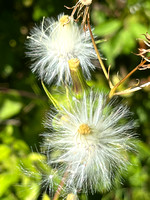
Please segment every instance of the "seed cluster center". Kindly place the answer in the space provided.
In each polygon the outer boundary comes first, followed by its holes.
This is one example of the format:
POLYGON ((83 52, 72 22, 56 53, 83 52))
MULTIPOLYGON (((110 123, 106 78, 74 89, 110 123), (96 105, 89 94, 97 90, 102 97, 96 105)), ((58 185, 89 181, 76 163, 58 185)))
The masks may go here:
POLYGON ((78 129, 78 133, 82 135, 87 135, 91 133, 91 128, 86 124, 81 124, 78 129))

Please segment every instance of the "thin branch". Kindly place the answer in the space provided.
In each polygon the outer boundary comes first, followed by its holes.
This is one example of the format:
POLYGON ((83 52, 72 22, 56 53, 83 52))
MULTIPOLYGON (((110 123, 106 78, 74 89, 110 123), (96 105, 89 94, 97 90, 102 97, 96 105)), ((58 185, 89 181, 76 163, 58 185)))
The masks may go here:
POLYGON ((128 94, 142 89, 143 88, 150 86, 150 82, 148 82, 146 83, 141 85, 137 87, 131 88, 129 88, 125 90, 120 92, 114 93, 114 95, 119 95, 128 94))
POLYGON ((88 26, 90 33, 91 39, 96 53, 100 64, 104 73, 105 76, 109 83, 111 89, 112 87, 113 89, 113 86, 109 78, 109 76, 107 72, 105 67, 101 58, 98 50, 93 36, 90 24, 90 19, 89 14, 88 12, 88 16, 87 20, 88 26))
POLYGON ((33 99, 46 99, 44 97, 37 95, 36 95, 33 93, 26 91, 21 90, 11 89, 3 87, 0 87, 0 93, 2 93, 7 94, 12 92, 13 94, 13 92, 17 93, 21 96, 33 99))
POLYGON ((7 120, 0 120, 0 124, 3 125, 7 125, 20 126, 21 124, 20 120, 18 119, 9 119, 7 120))
POLYGON ((68 173, 67 169, 66 172, 65 172, 63 177, 60 183, 54 196, 53 200, 58 200, 58 199, 60 195, 60 193, 65 183, 66 178, 67 178, 68 173))
POLYGON ((115 85, 111 90, 109 94, 109 98, 113 98, 112 97, 114 94, 117 88, 127 79, 136 71, 144 64, 145 64, 146 60, 145 60, 142 62, 136 67, 128 74, 115 85))

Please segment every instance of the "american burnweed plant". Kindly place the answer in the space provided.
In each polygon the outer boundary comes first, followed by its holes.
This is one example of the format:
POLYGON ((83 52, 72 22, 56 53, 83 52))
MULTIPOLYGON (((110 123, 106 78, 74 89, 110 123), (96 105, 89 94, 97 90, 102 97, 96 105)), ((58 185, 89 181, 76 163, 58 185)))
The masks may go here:
MULTIPOLYGON (((31 66, 32 72, 36 73, 41 81, 44 90, 55 108, 54 112, 50 111, 45 120, 45 133, 41 134, 43 138, 42 149, 47 158, 46 164, 53 170, 44 176, 43 182, 49 192, 49 196, 54 200, 61 198, 69 200, 77 200, 79 193, 94 193, 97 191, 105 192, 111 190, 112 187, 116 187, 116 182, 121 180, 121 174, 125 171, 130 163, 128 157, 128 152, 137 150, 134 141, 136 137, 134 131, 135 123, 128 108, 125 104, 118 103, 117 96, 134 92, 150 84, 150 81, 142 85, 137 84, 125 89, 121 91, 117 88, 124 83, 136 70, 145 70, 150 68, 149 63, 150 59, 146 55, 150 51, 147 49, 139 49, 138 56, 141 56, 141 62, 121 80, 117 84, 113 84, 110 78, 110 65, 107 70, 104 64, 96 44, 97 42, 90 24, 90 7, 93 0, 79 0, 73 8, 65 8, 73 10, 70 16, 63 14, 59 15, 57 20, 54 19, 44 18, 40 26, 35 26, 31 31, 26 41, 27 50, 27 56, 31 58, 31 66), (91 72, 96 68, 94 60, 98 60, 105 77, 107 79, 110 90, 108 94, 98 90, 95 86, 91 88, 86 81, 91 78, 91 72), (49 86, 53 84, 65 88, 66 94, 65 101, 60 103, 50 92, 45 85, 45 83, 49 86), (55 176, 60 177, 59 184, 55 183, 55 176)), ((150 35, 146 33, 144 42, 149 48, 150 44, 150 35)), ((32 173, 27 171, 28 175, 32 173)))

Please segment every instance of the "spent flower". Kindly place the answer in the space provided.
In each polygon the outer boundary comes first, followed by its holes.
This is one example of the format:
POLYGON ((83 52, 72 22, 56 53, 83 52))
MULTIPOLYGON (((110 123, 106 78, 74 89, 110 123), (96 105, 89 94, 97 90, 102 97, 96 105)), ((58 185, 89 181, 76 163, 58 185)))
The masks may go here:
POLYGON ((95 68, 92 62, 91 63, 92 59, 96 59, 97 57, 92 44, 90 37, 89 30, 85 31, 75 23, 73 19, 66 15, 60 15, 56 21, 52 18, 43 18, 43 20, 40 27, 36 26, 32 29, 29 36, 26 44, 28 49, 27 56, 31 57, 32 63, 31 67, 32 71, 38 74, 39 78, 49 84, 55 80, 57 85, 61 83, 70 84, 72 80, 71 77, 68 61, 71 59, 75 58, 79 59, 82 70, 86 78, 90 78, 91 75, 90 70, 93 70, 95 68))
POLYGON ((88 189, 93 192, 99 188, 101 190, 108 190, 111 186, 116 176, 119 177, 120 172, 126 168, 128 164, 127 151, 135 148, 132 141, 134 124, 132 120, 129 120, 130 113, 127 106, 119 104, 115 107, 113 102, 107 103, 107 99, 105 95, 101 94, 96 94, 91 91, 89 95, 84 94, 82 98, 78 100, 74 97, 67 107, 62 106, 61 110, 58 111, 58 115, 50 114, 45 123, 45 127, 51 130, 53 133, 45 133, 43 134, 45 141, 43 145, 46 150, 49 159, 48 163, 58 168, 58 171, 63 174, 67 174, 65 182, 67 188, 75 187, 79 191, 84 190, 86 193, 88 189), (51 156, 51 152, 55 151, 58 153, 54 156, 51 156), (51 119, 53 120, 51 124, 51 119))

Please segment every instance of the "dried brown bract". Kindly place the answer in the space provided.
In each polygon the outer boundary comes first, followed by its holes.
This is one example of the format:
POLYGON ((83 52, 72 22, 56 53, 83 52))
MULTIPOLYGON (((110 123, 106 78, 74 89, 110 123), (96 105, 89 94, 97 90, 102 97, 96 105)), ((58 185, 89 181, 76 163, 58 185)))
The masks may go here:
POLYGON ((147 60, 145 61, 150 62, 150 57, 147 57, 147 53, 150 53, 150 35, 147 33, 145 34, 144 35, 146 39, 146 41, 144 40, 142 40, 147 47, 148 48, 141 48, 137 49, 139 50, 139 53, 135 55, 141 56, 144 60, 147 60))
POLYGON ((81 17, 82 19, 82 25, 85 31, 87 28, 87 23, 89 11, 89 8, 92 2, 92 0, 79 0, 76 4, 76 5, 71 8, 66 6, 64 6, 68 9, 73 9, 71 15, 71 17, 74 17, 75 13, 77 13, 77 15, 75 19, 73 19, 77 22, 81 17))
POLYGON ((146 41, 144 40, 142 40, 147 47, 148 48, 138 48, 139 52, 138 54, 135 54, 141 57, 142 58, 140 64, 138 65, 130 72, 121 80, 114 86, 111 89, 110 94, 109 92, 109 97, 112 98, 112 96, 116 95, 120 95, 127 94, 137 91, 145 87, 150 86, 150 81, 145 82, 147 83, 142 84, 141 85, 139 80, 137 84, 132 86, 128 88, 123 91, 119 92, 116 92, 117 88, 129 78, 135 71, 139 70, 143 70, 150 69, 150 56, 148 56, 148 53, 150 53, 150 35, 147 33, 145 34, 144 35, 146 39, 146 41))

